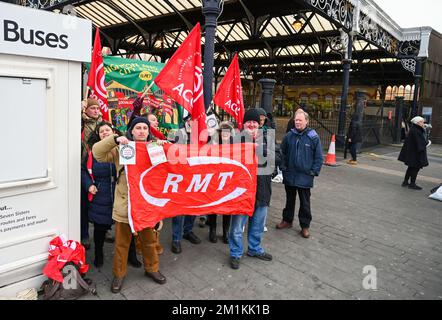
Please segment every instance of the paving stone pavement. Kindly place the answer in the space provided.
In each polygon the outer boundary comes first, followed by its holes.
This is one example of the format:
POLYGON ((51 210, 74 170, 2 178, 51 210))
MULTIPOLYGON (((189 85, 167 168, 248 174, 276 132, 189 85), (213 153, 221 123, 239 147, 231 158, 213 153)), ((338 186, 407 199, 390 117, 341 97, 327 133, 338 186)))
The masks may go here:
MULTIPOLYGON (((442 300, 442 203, 428 199, 429 190, 442 182, 442 161, 437 152, 430 156, 430 167, 423 170, 418 178, 418 183, 423 187, 424 191, 414 191, 400 186, 406 167, 396 160, 399 149, 389 146, 370 150, 359 157, 360 166, 350 166, 341 161, 339 167, 324 167, 312 191, 312 215, 311 238, 306 240, 299 235, 300 230, 296 223, 292 229, 277 231, 274 226, 281 220, 281 213, 285 203, 285 192, 282 184, 273 184, 273 197, 267 220, 268 232, 264 233, 263 247, 275 257, 270 263, 245 256, 241 261, 240 270, 230 269, 228 245, 221 243, 213 244, 208 241, 208 227, 201 228, 196 224, 193 231, 204 240, 198 245, 192 245, 187 240, 182 241, 183 252, 177 256, 170 251, 171 221, 166 219, 160 238, 165 250, 160 257, 160 270, 167 278, 166 285, 159 285, 143 275, 143 270, 130 267, 121 294, 111 294, 110 289, 113 249, 113 244, 105 244, 105 266, 98 271, 92 264, 88 276, 97 283, 98 296, 87 295, 81 299, 146 299, 150 300, 179 299, 273 300, 324 299, 404 299, 408 300, 421 299, 442 300), (376 285, 376 289, 364 289, 363 283, 376 285), (376 281, 366 277, 376 275, 376 281)), ((93 262, 93 244, 87 255, 88 262, 93 262)), ((221 235, 221 218, 219 217, 218 235, 221 235)))

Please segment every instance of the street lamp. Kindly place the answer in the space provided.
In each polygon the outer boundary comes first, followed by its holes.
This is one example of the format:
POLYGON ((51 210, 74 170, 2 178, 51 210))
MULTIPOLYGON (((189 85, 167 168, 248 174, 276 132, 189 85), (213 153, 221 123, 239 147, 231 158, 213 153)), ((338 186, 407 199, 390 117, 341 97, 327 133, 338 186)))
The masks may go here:
POLYGON ((164 47, 164 38, 162 35, 158 37, 154 44, 154 47, 158 49, 163 49, 164 47))
POLYGON ((294 18, 294 22, 291 24, 293 28, 297 33, 302 29, 303 25, 304 25, 299 16, 300 15, 295 15, 294 18))

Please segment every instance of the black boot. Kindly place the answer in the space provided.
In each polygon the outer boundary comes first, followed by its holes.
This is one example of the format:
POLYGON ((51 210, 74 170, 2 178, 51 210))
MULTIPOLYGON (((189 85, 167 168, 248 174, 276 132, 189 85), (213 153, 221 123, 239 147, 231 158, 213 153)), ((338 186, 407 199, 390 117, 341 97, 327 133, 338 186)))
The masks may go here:
POLYGON ((408 187, 409 189, 418 190, 422 190, 422 188, 414 183, 410 184, 408 187))
POLYGON ((95 267, 99 268, 103 266, 104 258, 103 250, 105 234, 106 232, 106 227, 101 225, 95 224, 94 225, 94 245, 95 257, 94 262, 93 262, 95 267))
POLYGON ((210 242, 215 243, 217 243, 216 229, 212 227, 209 230, 209 238, 210 242))
POLYGON ((136 247, 135 243, 135 239, 136 238, 132 237, 128 255, 128 263, 135 268, 139 268, 143 265, 142 264, 137 258, 136 247))
POLYGON ((94 265, 97 269, 98 268, 102 267, 104 262, 103 247, 98 247, 96 243, 95 244, 95 254, 94 265))
POLYGON ((228 244, 228 236, 230 225, 231 216, 223 216, 223 235, 222 240, 223 238, 223 243, 228 244))
POLYGON ((224 244, 228 244, 228 237, 227 233, 223 230, 223 234, 222 239, 224 244))

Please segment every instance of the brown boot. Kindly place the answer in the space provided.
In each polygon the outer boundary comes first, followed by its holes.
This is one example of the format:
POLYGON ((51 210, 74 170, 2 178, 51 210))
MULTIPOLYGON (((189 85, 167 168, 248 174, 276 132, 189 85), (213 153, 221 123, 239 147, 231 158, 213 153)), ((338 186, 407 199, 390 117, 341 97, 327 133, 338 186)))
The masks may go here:
POLYGON ((276 225, 276 229, 285 229, 292 228, 292 223, 287 222, 283 220, 284 221, 282 221, 278 224, 276 225))
POLYGON ((112 281, 111 287, 111 291, 114 293, 119 293, 121 291, 124 279, 124 278, 125 277, 121 278, 114 277, 112 281))
POLYGON ((303 228, 301 232, 301 236, 304 238, 309 238, 310 236, 309 229, 307 228, 303 228))
POLYGON ((166 277, 159 272, 161 271, 153 272, 149 272, 145 271, 145 274, 146 276, 151 278, 156 282, 160 284, 165 284, 166 282, 166 277))

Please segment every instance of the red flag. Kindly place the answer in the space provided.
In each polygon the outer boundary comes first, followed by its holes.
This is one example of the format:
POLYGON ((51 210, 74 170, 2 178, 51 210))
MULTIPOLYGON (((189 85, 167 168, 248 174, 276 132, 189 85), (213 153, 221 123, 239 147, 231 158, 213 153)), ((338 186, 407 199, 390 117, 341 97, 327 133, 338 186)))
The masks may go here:
POLYGON ((146 100, 147 106, 151 107, 152 108, 156 109, 160 108, 161 104, 161 101, 154 97, 156 96, 152 95, 148 95, 146 100))
POLYGON ((237 53, 235 55, 215 95, 213 99, 214 103, 225 110, 227 112, 235 119, 238 124, 238 128, 241 129, 243 124, 244 111, 244 107, 240 74, 240 72, 237 53))
POLYGON ((147 227, 153 227, 161 220, 179 215, 203 215, 207 214, 244 215, 253 216, 256 196, 258 163, 255 153, 255 144, 249 143, 221 145, 203 145, 199 153, 192 155, 192 145, 166 144, 163 147, 168 161, 153 166, 145 143, 136 143, 136 165, 126 165, 126 171, 129 193, 129 223, 133 231, 140 231, 147 227))
POLYGON ((59 282, 63 283, 64 279, 60 270, 64 267, 66 263, 71 262, 79 266, 79 273, 84 274, 88 271, 89 267, 86 263, 85 249, 79 242, 72 240, 67 240, 66 235, 60 235, 51 240, 49 244, 49 254, 48 261, 42 272, 49 278, 59 282))
POLYGON ((157 128, 151 127, 150 126, 151 133, 153 136, 157 138, 162 140, 166 140, 166 139, 163 133, 156 129, 157 128))
POLYGON ((207 137, 206 114, 205 112, 203 90, 203 80, 201 56, 201 41, 200 24, 198 23, 192 30, 168 62, 154 80, 157 86, 162 89, 165 93, 182 106, 191 114, 193 122, 192 127, 192 143, 207 143, 207 137))
POLYGON ((90 96, 98 101, 100 105, 101 109, 102 116, 104 121, 109 121, 109 117, 107 96, 107 92, 105 84, 105 75, 104 71, 102 53, 102 49, 99 34, 99 28, 97 28, 96 31, 93 50, 92 55, 92 61, 90 67, 88 80, 87 85, 90 89, 90 96))

